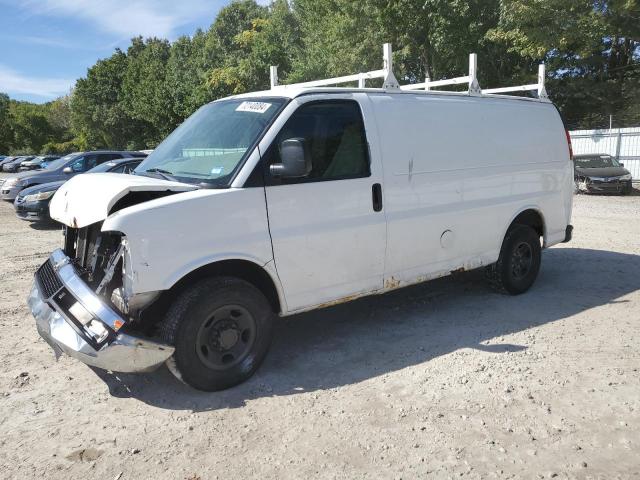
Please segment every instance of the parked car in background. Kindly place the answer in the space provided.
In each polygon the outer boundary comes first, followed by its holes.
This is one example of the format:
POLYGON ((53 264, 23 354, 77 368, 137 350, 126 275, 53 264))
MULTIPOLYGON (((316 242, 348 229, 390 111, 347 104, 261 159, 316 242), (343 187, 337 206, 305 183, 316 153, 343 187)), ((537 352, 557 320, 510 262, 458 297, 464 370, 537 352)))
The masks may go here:
MULTIPOLYGON (((46 183, 27 188, 21 191, 16 198, 14 204, 15 211, 18 218, 28 221, 37 222, 48 222, 52 221, 49 215, 49 204, 51 199, 60 186, 64 184, 66 180, 61 181, 46 183)), ((135 158, 127 158, 105 162, 89 170, 86 174, 95 173, 119 173, 130 174, 141 162, 144 158, 139 157, 135 158)))
POLYGON ((2 168, 4 172, 8 172, 10 173, 17 172, 19 168, 21 163, 24 161, 30 160, 34 158, 34 156, 17 156, 13 161, 3 164, 2 168))
POLYGON ((140 152, 114 151, 94 151, 90 152, 79 152, 70 154, 49 163, 46 168, 34 171, 21 172, 16 175, 5 180, 4 184, 0 188, 0 199, 10 201, 14 201, 20 191, 28 187, 45 183, 64 180, 65 181, 78 174, 86 172, 97 165, 113 160, 124 158, 144 158, 146 155, 140 152))
POLYGON ((57 159, 61 157, 58 155, 41 155, 33 158, 29 160, 26 160, 21 163, 19 167, 19 171, 35 170, 38 169, 43 168, 42 165, 44 162, 48 162, 57 159))
POLYGON ((15 161, 16 156, 7 156, 0 160, 0 171, 2 171, 2 166, 7 163, 12 162, 14 159, 15 161))
POLYGON ((576 192, 593 193, 613 193, 626 194, 631 192, 632 188, 632 176, 630 172, 624 168, 624 165, 611 156, 606 154, 583 154, 574 156, 574 170, 575 188, 576 192))

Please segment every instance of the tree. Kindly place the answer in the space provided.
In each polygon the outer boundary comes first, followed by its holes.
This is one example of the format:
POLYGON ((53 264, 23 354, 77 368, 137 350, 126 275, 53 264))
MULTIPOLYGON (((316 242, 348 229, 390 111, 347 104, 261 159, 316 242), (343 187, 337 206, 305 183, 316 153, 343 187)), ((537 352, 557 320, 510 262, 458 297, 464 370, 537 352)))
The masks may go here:
POLYGON ((178 38, 171 46, 169 58, 167 62, 165 81, 165 93, 170 97, 174 127, 194 112, 197 108, 210 101, 215 99, 207 82, 210 68, 205 63, 204 47, 206 42, 206 34, 199 29, 192 38, 185 36, 178 38))
POLYGON ((12 150, 17 152, 30 153, 37 153, 41 151, 43 146, 53 137, 53 130, 47 119, 44 106, 25 102, 11 101, 9 107, 13 133, 12 146, 12 150))
POLYGON ((13 139, 12 123, 10 116, 10 100, 7 94, 0 93, 0 153, 8 153, 12 147, 13 139))
POLYGON ((608 125, 608 115, 622 113, 626 125, 640 122, 639 110, 632 108, 639 103, 640 60, 640 3, 636 1, 620 0, 548 0, 544 2, 531 2, 527 0, 502 0, 499 26, 489 33, 488 37, 507 45, 510 51, 524 57, 546 62, 552 77, 548 91, 561 110, 569 127, 591 127, 608 125))
MULTIPOLYGON (((545 61, 549 75, 548 91, 570 128, 605 126, 611 113, 617 126, 640 124, 640 3, 636 0, 359 0, 274 0, 267 8, 251 0, 235 0, 222 9, 209 29, 170 41, 156 38, 134 37, 125 52, 118 49, 108 58, 97 61, 77 83, 72 95, 40 106, 14 101, 0 94, 0 147, 8 151, 42 149, 60 152, 73 148, 134 148, 153 147, 200 106, 219 97, 269 88, 269 65, 277 65, 281 82, 287 83, 381 69, 381 44, 391 42, 394 48, 394 72, 401 83, 464 75, 468 69, 468 53, 478 53, 479 83, 484 88, 534 82, 538 62, 545 61)), ((371 86, 380 85, 380 80, 367 83, 371 86)))
POLYGON ((411 0, 365 0, 358 2, 343 0, 295 0, 294 10, 299 20, 303 47, 295 59, 291 79, 296 80, 307 80, 325 75, 334 76, 381 68, 381 44, 391 42, 394 48, 394 70, 401 83, 423 81, 426 76, 434 80, 465 74, 468 70, 468 53, 477 53, 479 57, 479 75, 481 85, 488 86, 502 85, 517 78, 525 71, 531 76, 531 62, 507 51, 506 47, 487 38, 485 34, 499 23, 499 0, 429 0, 418 2, 411 0))
POLYGON ((174 129, 177 122, 174 115, 170 97, 166 90, 165 77, 170 51, 170 45, 167 40, 150 38, 145 41, 140 37, 133 39, 127 53, 127 66, 123 77, 121 98, 124 111, 128 116, 137 121, 142 128, 139 134, 142 145, 137 140, 134 144, 147 147, 154 147, 169 133, 174 129))
POLYGON ((139 141, 140 124, 127 114, 121 102, 123 78, 128 65, 126 54, 117 48, 115 53, 106 59, 100 60, 88 70, 86 78, 82 78, 77 81, 71 99, 71 103, 73 127, 77 134, 85 139, 86 145, 90 148, 125 148, 129 142, 139 141))
POLYGON ((254 0, 243 0, 233 2, 221 10, 208 32, 205 47, 206 58, 213 67, 210 72, 208 83, 215 98, 244 92, 264 84, 264 78, 268 78, 268 71, 263 74, 262 83, 257 73, 256 66, 247 58, 251 53, 254 44, 268 23, 268 9, 258 5, 254 0))

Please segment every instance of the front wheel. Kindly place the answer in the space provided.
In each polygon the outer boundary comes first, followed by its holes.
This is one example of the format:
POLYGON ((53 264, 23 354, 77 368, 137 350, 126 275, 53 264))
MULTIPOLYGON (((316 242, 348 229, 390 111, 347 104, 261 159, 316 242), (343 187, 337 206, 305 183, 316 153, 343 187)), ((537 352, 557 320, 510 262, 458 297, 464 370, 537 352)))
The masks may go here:
POLYGON ((541 262, 541 248, 539 234, 532 228, 525 225, 515 225, 505 235, 498 260, 495 264, 488 266, 486 270, 486 276, 491 286, 500 293, 516 295, 526 292, 533 284, 538 274, 541 262))
POLYGON ((201 281, 184 291, 173 303, 160 326, 160 333, 163 340, 175 346, 174 355, 168 360, 167 365, 174 375, 189 385, 199 390, 210 391, 222 390, 237 385, 252 376, 264 359, 270 346, 272 334, 273 314, 271 306, 263 294, 250 283, 231 277, 218 277, 201 281))

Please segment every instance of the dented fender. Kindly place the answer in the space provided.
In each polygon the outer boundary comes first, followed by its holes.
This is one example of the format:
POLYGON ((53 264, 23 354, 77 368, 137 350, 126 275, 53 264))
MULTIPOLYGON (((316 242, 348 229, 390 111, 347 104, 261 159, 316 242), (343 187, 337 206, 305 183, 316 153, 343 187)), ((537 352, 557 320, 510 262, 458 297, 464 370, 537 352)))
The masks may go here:
POLYGON ((164 197, 122 209, 106 218, 102 226, 102 232, 110 231, 123 233, 125 240, 124 267, 125 293, 128 298, 144 293, 167 290, 193 270, 208 264, 224 260, 248 260, 267 270, 281 294, 281 288, 274 268, 269 268, 273 260, 263 188, 222 189, 202 189, 164 197))

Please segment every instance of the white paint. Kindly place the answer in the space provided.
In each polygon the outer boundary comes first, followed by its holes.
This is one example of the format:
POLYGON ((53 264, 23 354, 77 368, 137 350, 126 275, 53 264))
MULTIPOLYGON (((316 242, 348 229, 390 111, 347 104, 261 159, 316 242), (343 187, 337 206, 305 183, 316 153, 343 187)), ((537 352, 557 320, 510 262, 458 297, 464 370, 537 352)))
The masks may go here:
POLYGON ((189 272, 207 264, 222 260, 236 259, 250 261, 262 267, 273 259, 267 219, 263 188, 224 189, 204 189, 168 196, 123 209, 108 217, 103 224, 102 231, 117 231, 125 234, 127 241, 128 269, 130 285, 125 285, 126 290, 134 294, 168 289, 189 272))
POLYGON ((516 215, 527 208, 535 208, 546 220, 546 246, 562 241, 571 212, 573 172, 562 122, 553 104, 538 102, 532 104, 519 101, 480 97, 446 98, 416 93, 412 95, 368 95, 373 104, 379 129, 384 169, 384 191, 388 233, 385 279, 408 284, 457 269, 493 263, 497 260, 502 240, 509 224, 516 215), (446 229, 456 233, 456 242, 448 248, 441 247, 441 235, 446 229))
POLYGON ((105 219, 102 231, 118 231, 126 234, 125 289, 131 294, 166 290, 194 269, 220 260, 241 259, 265 268, 277 287, 284 315, 441 276, 460 268, 473 268, 496 261, 507 227, 519 213, 529 208, 539 211, 545 222, 544 245, 550 246, 563 240, 572 205, 573 173, 562 123, 556 109, 549 103, 529 99, 476 96, 455 93, 333 89, 287 89, 287 95, 297 92, 251 154, 230 189, 186 191, 126 208, 108 216, 109 209, 125 192, 137 189, 193 189, 187 185, 134 176, 81 175, 68 182, 53 199, 51 210, 55 218, 69 224, 74 220, 83 225, 105 219), (305 102, 340 98, 356 100, 362 109, 371 156, 371 177, 277 186, 244 188, 244 183, 289 117, 305 102), (374 213, 371 190, 374 183, 382 184, 384 210, 374 213))
MULTIPOLYGON (((306 183, 266 187, 270 229, 277 269, 290 309, 295 310, 370 291, 382 289, 386 238, 386 220, 383 212, 374 212, 372 206, 372 184, 382 182, 382 168, 379 155, 374 154, 371 163, 371 176, 366 178, 306 183)), ((336 99, 332 94, 298 98, 289 106, 288 113, 292 113, 304 103, 311 101, 336 99)), ((375 124, 371 118, 367 136, 376 136, 375 124)), ((272 139, 262 141, 261 150, 265 151, 272 139)))

